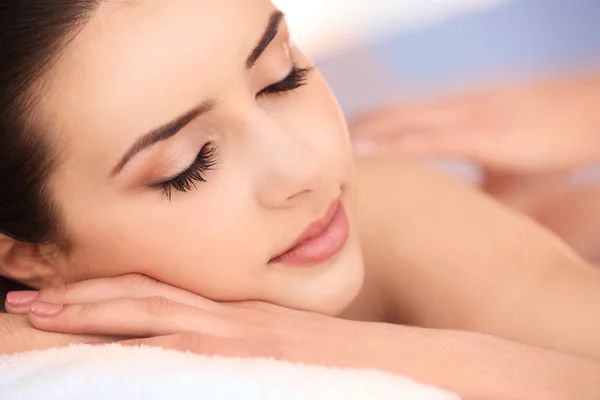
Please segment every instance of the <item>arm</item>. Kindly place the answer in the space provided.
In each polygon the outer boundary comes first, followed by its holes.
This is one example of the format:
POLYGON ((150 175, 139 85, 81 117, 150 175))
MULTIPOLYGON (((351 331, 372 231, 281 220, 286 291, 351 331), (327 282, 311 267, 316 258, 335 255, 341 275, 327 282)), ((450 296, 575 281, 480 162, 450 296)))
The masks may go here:
POLYGON ((382 292, 390 294, 383 300, 388 309, 384 311, 393 321, 427 327, 477 331, 533 345, 600 359, 600 273, 587 265, 560 241, 542 228, 461 183, 413 164, 397 160, 371 160, 363 160, 359 165, 361 223, 366 260, 369 267, 366 292, 382 292))
POLYGON ((35 303, 29 311, 29 318, 34 327, 49 331, 152 337, 125 341, 123 345, 146 345, 201 354, 235 357, 266 357, 299 363, 343 368, 376 369, 410 377, 419 381, 457 392, 465 399, 597 399, 600 392, 600 364, 589 360, 530 347, 475 333, 432 330, 394 325, 350 321, 317 314, 293 310, 259 302, 228 304, 215 303, 177 288, 133 276, 75 283, 65 288, 51 288, 42 290, 38 298, 45 302, 64 305, 58 314, 36 314, 35 303), (122 298, 123 293, 130 293, 131 298, 122 298), (111 290, 112 285, 122 290, 111 290))
POLYGON ((246 341, 236 343, 224 338, 207 338, 201 335, 191 333, 148 339, 134 340, 125 344, 152 346, 201 354, 213 354, 230 356, 274 358, 309 365, 322 365, 339 368, 380 370, 403 376, 456 393, 464 400, 505 399, 533 399, 560 400, 564 399, 595 400, 600 394, 600 363, 573 356, 535 348, 474 333, 422 329, 392 325, 380 325, 365 323, 352 323, 346 327, 336 326, 335 333, 324 325, 300 342, 297 335, 280 335, 279 341, 268 348, 257 347, 246 341))
POLYGON ((61 347, 76 343, 84 343, 94 339, 92 337, 78 336, 40 331, 32 327, 28 321, 27 317, 0 313, 0 355, 7 354, 46 349, 54 347, 61 347))

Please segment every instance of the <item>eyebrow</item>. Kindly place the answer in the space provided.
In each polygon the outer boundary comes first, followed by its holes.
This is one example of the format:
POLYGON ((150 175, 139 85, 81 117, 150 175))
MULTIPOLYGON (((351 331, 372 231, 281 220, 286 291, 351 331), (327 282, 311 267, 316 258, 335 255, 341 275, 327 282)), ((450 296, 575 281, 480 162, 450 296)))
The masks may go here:
POLYGON ((209 99, 172 121, 145 134, 138 138, 125 154, 113 170, 111 176, 116 176, 135 155, 157 143, 171 138, 192 121, 199 116, 212 110, 217 104, 215 100, 209 99))
MULTIPOLYGON (((204 101, 194 108, 164 125, 154 129, 147 133, 140 136, 124 155, 111 173, 112 177, 120 173, 125 166, 135 155, 161 141, 167 140, 175 135, 196 118, 213 110, 217 106, 217 101, 213 99, 209 99, 204 101)), ((245 65, 247 69, 251 69, 276 37, 279 31, 279 28, 284 17, 284 13, 277 9, 271 14, 269 22, 259 42, 251 52, 246 61, 245 65)))
POLYGON ((282 11, 276 10, 271 14, 269 22, 265 31, 264 32, 262 37, 258 43, 252 51, 248 57, 246 63, 246 68, 251 69, 267 48, 275 38, 279 32, 279 28, 283 19, 285 15, 282 11))

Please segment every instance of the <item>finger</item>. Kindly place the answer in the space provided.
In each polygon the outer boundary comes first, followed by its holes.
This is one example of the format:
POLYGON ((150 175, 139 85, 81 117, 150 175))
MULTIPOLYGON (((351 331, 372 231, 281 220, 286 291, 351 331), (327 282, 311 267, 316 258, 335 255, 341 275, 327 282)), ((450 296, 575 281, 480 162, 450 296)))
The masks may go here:
POLYGON ((30 306, 32 302, 36 300, 39 296, 39 291, 14 291, 8 293, 6 297, 5 304, 5 309, 7 313, 19 315, 26 315, 29 311, 30 306))
POLYGON ((146 338, 148 339, 136 339, 126 340, 118 342, 121 345, 131 347, 138 347, 142 346, 157 347, 168 350, 172 350, 210 356, 236 357, 247 358, 267 358, 282 359, 282 353, 275 344, 254 343, 241 339, 233 339, 194 333, 182 333, 172 335, 146 338))
POLYGON ((480 132, 470 132, 466 131, 458 132, 450 130, 446 131, 429 132, 425 134, 417 134, 391 138, 373 143, 378 154, 391 155, 401 155, 415 157, 443 157, 454 158, 479 164, 488 167, 496 167, 499 162, 510 160, 510 155, 506 156, 503 152, 497 136, 480 132))
POLYGON ((94 303, 60 305, 36 301, 32 303, 29 316, 30 322, 35 328, 46 331, 74 334, 111 335, 138 337, 158 336, 187 331, 199 332, 214 335, 235 336, 237 326, 232 321, 219 317, 195 307, 175 302, 169 299, 161 297, 152 297, 141 299, 126 298, 94 303))
POLYGON ((458 133, 477 130, 483 133, 488 128, 483 126, 481 120, 468 119, 464 116, 457 115, 453 118, 437 119, 430 118, 419 122, 415 121, 405 121, 401 115, 394 121, 378 121, 366 128, 370 133, 362 135, 352 135, 351 139, 355 154, 362 155, 387 154, 386 149, 391 144, 403 144, 406 140, 407 145, 412 143, 416 138, 425 140, 430 140, 427 136, 434 136, 442 133, 449 136, 458 133))
POLYGON ((192 293, 163 283, 142 275, 133 274, 123 276, 90 280, 47 288, 41 290, 37 299, 48 303, 67 304, 94 303, 123 298, 135 298, 162 297, 170 299, 176 302, 202 308, 209 308, 212 302, 202 297, 192 293))
POLYGON ((415 132, 433 127, 453 126, 462 123, 466 118, 466 111, 459 108, 453 105, 444 104, 440 105, 434 104, 435 105, 417 106, 398 106, 390 107, 358 117, 349 124, 350 133, 353 140, 368 139, 372 139, 393 134, 399 134, 415 132))

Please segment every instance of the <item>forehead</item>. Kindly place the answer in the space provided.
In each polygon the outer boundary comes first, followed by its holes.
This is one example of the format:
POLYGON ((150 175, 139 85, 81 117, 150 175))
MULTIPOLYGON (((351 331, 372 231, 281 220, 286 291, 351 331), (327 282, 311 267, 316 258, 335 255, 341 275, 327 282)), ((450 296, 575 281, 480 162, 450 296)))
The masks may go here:
POLYGON ((99 118, 117 121, 125 126, 112 127, 142 131, 171 118, 204 98, 218 94, 220 84, 226 84, 234 74, 244 70, 245 58, 263 32, 274 7, 269 0, 140 0, 136 1, 106 1, 68 46, 50 72, 49 89, 44 109, 64 128, 69 129, 69 124, 91 126, 103 123, 99 118), (139 126, 142 118, 147 126, 139 126))

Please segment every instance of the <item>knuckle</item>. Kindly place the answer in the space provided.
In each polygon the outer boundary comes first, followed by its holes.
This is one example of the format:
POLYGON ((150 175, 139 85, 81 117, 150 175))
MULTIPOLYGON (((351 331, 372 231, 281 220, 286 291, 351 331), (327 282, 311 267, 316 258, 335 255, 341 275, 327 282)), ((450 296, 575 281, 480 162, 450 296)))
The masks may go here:
POLYGON ((161 316, 165 316, 170 314, 174 311, 175 303, 168 299, 164 297, 158 296, 150 297, 145 299, 146 310, 152 315, 160 317, 161 316))
POLYGON ((39 293, 39 299, 46 301, 64 301, 68 299, 70 290, 70 284, 59 284, 61 285, 41 289, 39 293))
POLYGON ((120 277, 121 282, 124 286, 129 287, 133 287, 146 288, 149 286, 153 287, 157 285, 157 281, 147 276, 139 274, 128 274, 120 277))
POLYGON ((160 283, 154 279, 144 275, 138 274, 129 274, 121 277, 119 283, 122 289, 126 292, 134 294, 138 297, 148 297, 160 295, 162 292, 160 283))

